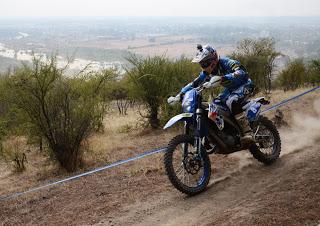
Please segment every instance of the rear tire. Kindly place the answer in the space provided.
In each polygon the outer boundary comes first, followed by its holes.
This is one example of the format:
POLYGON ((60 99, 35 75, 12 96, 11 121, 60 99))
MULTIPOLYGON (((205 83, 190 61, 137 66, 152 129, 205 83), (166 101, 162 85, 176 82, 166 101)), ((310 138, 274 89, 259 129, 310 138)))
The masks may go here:
MULTIPOLYGON (((183 135, 179 135, 175 137, 170 141, 166 152, 164 156, 164 162, 166 173, 169 179, 173 186, 181 192, 191 196, 191 195, 195 195, 200 193, 205 190, 209 182, 211 174, 211 165, 210 160, 206 152, 203 147, 201 154, 202 158, 199 162, 195 161, 195 162, 200 164, 196 167, 199 167, 200 179, 195 181, 195 186, 191 186, 186 184, 185 178, 184 180, 186 174, 188 178, 186 180, 190 180, 190 176, 194 176, 194 174, 188 172, 187 165, 190 167, 194 162, 192 157, 193 155, 190 151, 194 144, 194 138, 188 135, 184 134, 183 135), (186 157, 182 154, 181 160, 173 160, 173 156, 177 151, 179 154, 179 150, 176 150, 181 146, 186 144, 188 144, 189 149, 188 152, 191 156, 189 160, 188 157, 186 162, 186 157), (174 161, 178 166, 180 165, 178 174, 175 170, 174 161), (180 179, 179 176, 181 170, 183 170, 183 179, 180 179)), ((180 149, 183 151, 183 148, 180 149)))
MULTIPOLYGON (((265 153, 260 150, 264 149, 264 141, 260 138, 262 141, 257 140, 257 143, 251 146, 249 149, 254 158, 255 158, 259 161, 267 165, 269 165, 275 162, 279 157, 281 150, 281 141, 279 133, 273 122, 268 119, 268 118, 261 116, 260 116, 258 120, 254 123, 253 128, 253 133, 257 132, 257 129, 263 127, 264 131, 268 131, 269 135, 273 137, 273 144, 269 146, 272 148, 272 149, 271 153, 265 153)), ((259 136, 259 132, 258 130, 257 136, 259 136)))

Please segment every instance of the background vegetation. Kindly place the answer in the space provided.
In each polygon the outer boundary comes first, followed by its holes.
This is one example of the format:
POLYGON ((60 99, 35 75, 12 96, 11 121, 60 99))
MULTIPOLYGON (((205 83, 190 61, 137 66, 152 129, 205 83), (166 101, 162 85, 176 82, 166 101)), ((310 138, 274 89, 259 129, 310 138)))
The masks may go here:
POLYGON ((49 62, 44 62, 35 59, 32 67, 25 66, 16 70, 14 74, 6 78, 4 82, 3 105, 8 104, 9 108, 3 113, 6 118, 7 128, 12 129, 2 133, 3 136, 24 135, 30 138, 35 137, 43 138, 49 149, 60 165, 68 171, 74 171, 81 164, 84 141, 94 132, 99 130, 106 112, 107 100, 102 98, 101 91, 105 86, 107 81, 112 80, 116 73, 112 70, 108 70, 97 73, 90 72, 84 75, 79 75, 72 77, 67 77, 63 75, 64 69, 57 68, 56 59, 52 58, 49 62), (16 122, 15 126, 9 126, 16 122), (11 120, 12 116, 15 120, 11 120))
MULTIPOLYGON (((34 60, 32 65, 25 65, 0 78, 0 156, 15 167, 16 171, 23 171, 27 160, 25 154, 28 150, 26 144, 36 146, 42 151, 48 151, 55 160, 59 162, 61 167, 69 171, 74 171, 83 163, 82 158, 86 141, 89 137, 102 129, 104 119, 107 114, 110 103, 116 105, 120 115, 126 115, 129 106, 138 105, 144 106, 141 115, 153 129, 158 128, 171 117, 180 111, 180 106, 169 106, 166 102, 168 96, 177 94, 182 87, 196 78, 201 69, 197 64, 192 64, 190 59, 184 57, 174 60, 170 59, 164 55, 145 58, 131 54, 126 59, 130 64, 126 69, 125 75, 120 76, 117 70, 111 69, 98 72, 87 71, 74 75, 65 75, 66 68, 58 68, 55 56, 48 61, 34 60)), ((231 57, 237 59, 245 66, 256 86, 256 90, 270 93, 273 88, 280 88, 286 91, 305 86, 314 86, 320 84, 320 60, 316 59, 309 61, 298 59, 291 61, 279 75, 275 76, 275 59, 282 54, 275 50, 275 40, 267 38, 262 39, 245 39, 239 43, 237 48, 231 57)))
POLYGON ((179 93, 181 87, 194 79, 199 71, 199 66, 191 63, 190 60, 183 57, 177 60, 170 60, 164 56, 159 56, 143 58, 137 57, 135 54, 126 59, 134 66, 131 69, 127 69, 127 74, 130 84, 132 98, 143 103, 147 109, 147 113, 145 116, 148 120, 152 128, 158 128, 160 124, 159 114, 165 115, 164 109, 169 111, 173 108, 166 108, 166 101, 169 95, 179 93))
POLYGON ((284 91, 297 89, 297 88, 305 86, 312 86, 319 85, 320 83, 320 60, 313 60, 305 63, 303 59, 296 59, 292 61, 291 61, 283 71, 281 71, 276 81, 275 82, 275 86, 280 88, 284 90, 284 91))
POLYGON ((273 78, 273 74, 275 67, 275 58, 281 54, 275 50, 275 41, 270 38, 263 38, 261 39, 245 39, 238 44, 237 50, 233 53, 231 57, 240 61, 246 68, 249 73, 250 77, 254 82, 257 92, 262 91, 266 93, 271 93, 271 83, 273 78))

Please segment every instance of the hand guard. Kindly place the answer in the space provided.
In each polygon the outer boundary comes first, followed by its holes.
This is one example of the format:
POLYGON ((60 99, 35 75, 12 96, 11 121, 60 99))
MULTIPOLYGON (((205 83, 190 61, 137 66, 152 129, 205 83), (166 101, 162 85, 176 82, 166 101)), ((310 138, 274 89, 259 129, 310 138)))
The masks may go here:
POLYGON ((213 76, 210 80, 210 81, 203 84, 203 87, 208 89, 209 88, 213 88, 218 86, 219 84, 220 86, 221 77, 219 76, 213 76))
POLYGON ((174 97, 172 96, 171 96, 167 99, 167 103, 170 105, 174 105, 175 103, 180 101, 180 94, 178 94, 178 95, 174 97))

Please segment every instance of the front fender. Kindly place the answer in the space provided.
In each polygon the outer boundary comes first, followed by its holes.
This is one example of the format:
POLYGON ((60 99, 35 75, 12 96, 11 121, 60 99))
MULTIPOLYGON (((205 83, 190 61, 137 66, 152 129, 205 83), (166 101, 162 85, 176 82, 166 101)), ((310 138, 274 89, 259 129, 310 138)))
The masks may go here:
POLYGON ((171 118, 166 124, 163 128, 164 129, 166 129, 170 127, 176 123, 176 122, 181 121, 185 121, 189 119, 190 118, 192 118, 193 114, 194 113, 183 113, 178 115, 177 115, 171 118))

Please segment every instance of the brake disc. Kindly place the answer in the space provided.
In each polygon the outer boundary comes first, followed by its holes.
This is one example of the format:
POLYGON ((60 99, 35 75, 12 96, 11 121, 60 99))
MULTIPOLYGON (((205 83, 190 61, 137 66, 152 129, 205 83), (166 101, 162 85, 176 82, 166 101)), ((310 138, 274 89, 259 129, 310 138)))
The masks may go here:
POLYGON ((186 171, 190 174, 194 175, 198 173, 202 166, 201 161, 201 160, 198 156, 193 153, 188 153, 188 155, 184 158, 183 163, 186 171))

